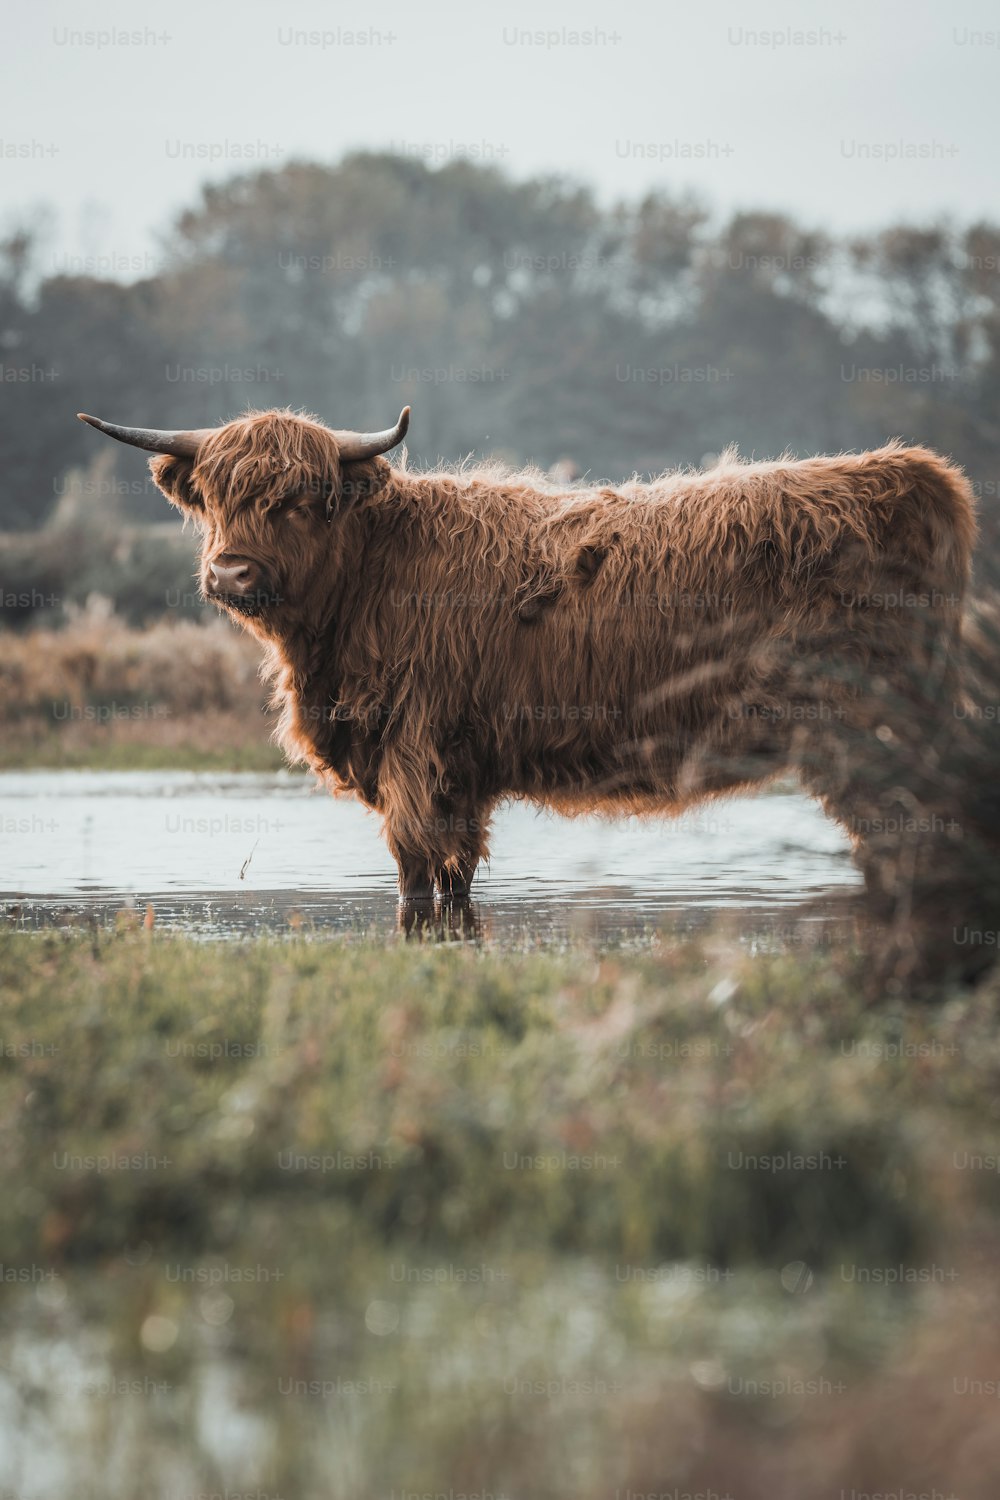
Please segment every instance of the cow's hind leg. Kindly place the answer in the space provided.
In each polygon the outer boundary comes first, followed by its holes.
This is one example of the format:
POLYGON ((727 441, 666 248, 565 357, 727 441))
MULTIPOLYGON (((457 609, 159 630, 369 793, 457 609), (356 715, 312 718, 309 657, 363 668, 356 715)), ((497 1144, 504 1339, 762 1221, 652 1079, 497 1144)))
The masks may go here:
POLYGON ((798 736, 794 758, 803 783, 850 835, 866 887, 866 910, 877 926, 872 933, 870 978, 875 990, 892 993, 936 982, 961 966, 952 933, 970 899, 961 799, 949 766, 956 723, 953 707, 954 676, 948 663, 943 671, 915 654, 908 660, 900 656, 864 664, 827 659, 819 665, 824 675, 819 712, 798 736))

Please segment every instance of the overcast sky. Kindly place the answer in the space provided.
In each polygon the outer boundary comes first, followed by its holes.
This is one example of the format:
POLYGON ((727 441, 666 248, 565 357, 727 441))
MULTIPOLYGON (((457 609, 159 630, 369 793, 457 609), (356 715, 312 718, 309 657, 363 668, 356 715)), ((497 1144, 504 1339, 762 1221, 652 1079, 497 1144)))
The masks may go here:
POLYGON ((58 216, 48 255, 53 269, 72 269, 72 256, 155 257, 156 235, 207 179, 300 157, 332 162, 350 148, 397 147, 436 161, 464 152, 499 164, 516 176, 555 171, 589 181, 603 198, 634 196, 651 187, 693 188, 721 211, 743 206, 788 209, 808 223, 836 229, 864 227, 891 219, 999 217, 997 152, 1000 91, 1000 7, 986 0, 852 0, 831 6, 779 0, 697 0, 689 5, 633 0, 599 6, 378 3, 341 5, 310 0, 176 0, 155 12, 120 0, 46 0, 8 19, 0 104, 4 225, 38 205, 51 205, 58 216))

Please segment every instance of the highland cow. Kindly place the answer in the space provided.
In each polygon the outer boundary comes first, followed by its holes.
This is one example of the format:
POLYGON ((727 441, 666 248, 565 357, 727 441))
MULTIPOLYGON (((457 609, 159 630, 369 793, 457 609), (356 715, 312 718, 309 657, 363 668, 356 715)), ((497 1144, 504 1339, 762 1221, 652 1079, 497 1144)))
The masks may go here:
POLYGON ((563 813, 672 814, 792 772, 852 834, 872 889, 898 876, 900 842, 891 809, 926 812, 933 800, 935 728, 951 717, 955 650, 975 528, 970 487, 960 471, 929 450, 895 443, 860 455, 745 463, 728 453, 706 472, 673 472, 651 481, 560 490, 540 475, 490 465, 417 473, 385 460, 407 430, 408 407, 392 430, 364 436, 285 411, 256 411, 218 428, 191 432, 147 431, 82 419, 117 439, 157 453, 150 466, 159 489, 202 530, 201 585, 205 595, 261 641, 280 719, 276 735, 291 760, 307 763, 336 792, 352 792, 380 815, 404 898, 464 897, 487 850, 491 816, 506 799, 526 799, 563 813))

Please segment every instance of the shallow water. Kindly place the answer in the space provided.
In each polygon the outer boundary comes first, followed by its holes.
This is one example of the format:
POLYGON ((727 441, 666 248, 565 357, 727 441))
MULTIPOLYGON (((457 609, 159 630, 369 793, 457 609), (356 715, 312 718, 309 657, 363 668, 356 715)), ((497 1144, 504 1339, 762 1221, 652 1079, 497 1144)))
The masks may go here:
MULTIPOLYGON (((148 772, 25 772, 0 775, 1 897, 11 915, 27 924, 113 914, 124 906, 153 904, 158 925, 217 935, 287 928, 288 921, 332 931, 394 931, 398 923, 394 866, 379 836, 378 820, 351 799, 332 799, 303 776, 148 772)), ((815 932, 844 919, 844 900, 861 887, 844 836, 813 803, 797 795, 775 793, 713 805, 676 820, 563 819, 516 804, 496 817, 490 865, 482 869, 473 888, 474 908, 483 930, 507 940, 545 940, 583 931, 611 940, 669 925, 700 925, 722 910, 730 913, 745 933, 782 935, 802 925, 815 932)))

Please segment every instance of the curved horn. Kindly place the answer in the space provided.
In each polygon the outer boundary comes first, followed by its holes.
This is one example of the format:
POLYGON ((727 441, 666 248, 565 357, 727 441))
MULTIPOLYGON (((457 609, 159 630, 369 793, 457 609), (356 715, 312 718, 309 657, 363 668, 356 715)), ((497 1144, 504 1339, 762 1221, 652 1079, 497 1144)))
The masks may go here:
POLYGON ((401 442, 408 429, 410 414, 410 406, 405 406, 395 426, 378 433, 360 433, 348 431, 335 431, 340 457, 343 462, 356 462, 386 453, 401 442))
POLYGON ((195 458, 200 445, 213 429, 203 429, 187 431, 177 431, 135 428, 108 423, 87 414, 78 413, 78 419, 120 442, 156 453, 182 458, 195 458))

